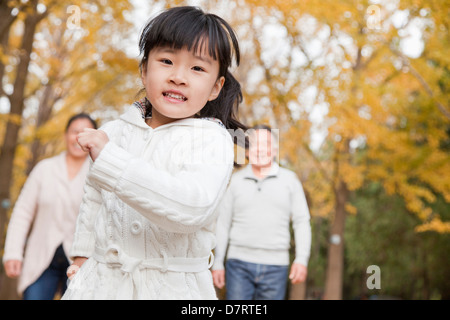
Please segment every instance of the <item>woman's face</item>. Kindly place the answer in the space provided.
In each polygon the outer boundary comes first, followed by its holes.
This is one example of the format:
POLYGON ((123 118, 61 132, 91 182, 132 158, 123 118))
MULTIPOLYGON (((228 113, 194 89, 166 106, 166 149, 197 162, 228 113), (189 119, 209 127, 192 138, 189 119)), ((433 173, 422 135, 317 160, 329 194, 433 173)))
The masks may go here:
POLYGON ((83 128, 94 128, 90 120, 82 118, 75 120, 70 124, 65 134, 66 148, 67 153, 71 156, 75 158, 84 158, 89 154, 82 150, 77 141, 77 135, 85 129, 83 128))
MULTIPOLYGON (((197 52, 187 50, 186 48, 178 49, 173 49, 169 47, 159 47, 151 50, 147 63, 142 72, 142 80, 146 90, 147 98, 152 105, 152 117, 160 117, 162 121, 167 123, 177 119, 187 118, 193 116, 205 106, 208 101, 216 99, 222 88, 224 81, 224 77, 218 78, 219 69, 219 65, 218 61, 213 59, 205 50, 197 52)), ((208 48, 207 44, 203 47, 208 48)))

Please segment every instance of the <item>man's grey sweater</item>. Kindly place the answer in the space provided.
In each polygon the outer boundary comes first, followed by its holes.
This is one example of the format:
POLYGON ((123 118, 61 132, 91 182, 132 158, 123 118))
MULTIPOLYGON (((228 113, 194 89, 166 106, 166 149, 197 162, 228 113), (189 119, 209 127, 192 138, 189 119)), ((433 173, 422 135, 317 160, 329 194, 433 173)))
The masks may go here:
POLYGON ((274 163, 268 176, 261 179, 256 178, 250 165, 236 172, 232 177, 227 191, 219 207, 219 216, 217 224, 217 244, 215 250, 215 260, 212 270, 224 269, 224 259, 237 259, 252 263, 276 265, 289 265, 290 233, 289 225, 291 220, 294 232, 295 246, 295 263, 300 263, 306 266, 309 259, 311 243, 311 231, 309 210, 301 183, 294 172, 280 167, 274 163))

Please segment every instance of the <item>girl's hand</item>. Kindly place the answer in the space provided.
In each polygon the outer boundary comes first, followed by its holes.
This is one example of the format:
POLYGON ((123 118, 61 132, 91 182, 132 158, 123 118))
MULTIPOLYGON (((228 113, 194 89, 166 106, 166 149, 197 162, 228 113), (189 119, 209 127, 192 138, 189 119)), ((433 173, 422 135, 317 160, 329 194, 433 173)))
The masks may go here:
POLYGON ((98 130, 90 128, 85 128, 83 132, 79 133, 77 137, 77 142, 85 152, 89 152, 90 155, 93 161, 97 158, 101 151, 109 140, 109 139, 105 132, 101 130, 98 130))
POLYGON ((75 275, 87 259, 86 257, 76 257, 73 262, 71 266, 67 269, 67 277, 68 277, 70 281, 75 275))
POLYGON ((22 261, 18 260, 7 260, 4 265, 6 274, 8 277, 13 279, 19 277, 21 273, 22 267, 22 261))

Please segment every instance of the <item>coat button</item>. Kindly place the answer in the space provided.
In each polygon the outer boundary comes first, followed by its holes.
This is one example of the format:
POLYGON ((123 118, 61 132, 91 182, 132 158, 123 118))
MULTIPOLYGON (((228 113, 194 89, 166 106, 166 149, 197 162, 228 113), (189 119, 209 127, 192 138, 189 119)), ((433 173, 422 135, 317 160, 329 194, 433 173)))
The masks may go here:
POLYGON ((134 221, 133 223, 132 221, 131 228, 131 232, 136 235, 140 234, 142 230, 142 224, 138 221, 134 221))

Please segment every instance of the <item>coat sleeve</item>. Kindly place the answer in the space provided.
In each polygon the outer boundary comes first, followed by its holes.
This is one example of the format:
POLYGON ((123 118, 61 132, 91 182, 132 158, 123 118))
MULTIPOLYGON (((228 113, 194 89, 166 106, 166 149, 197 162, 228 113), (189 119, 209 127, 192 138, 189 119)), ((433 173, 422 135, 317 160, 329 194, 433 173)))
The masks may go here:
POLYGON ((102 204, 102 196, 99 188, 88 176, 84 186, 84 193, 77 218, 74 240, 69 254, 72 261, 76 256, 85 257, 91 257, 95 248, 95 234, 94 227, 97 216, 100 211, 102 204))
POLYGON ((149 161, 131 154, 111 141, 107 143, 94 163, 90 175, 91 179, 102 188, 115 193, 121 200, 151 221, 168 232, 192 233, 215 220, 215 209, 228 183, 233 166, 234 153, 233 144, 228 132, 220 130, 208 130, 208 141, 204 141, 201 150, 197 150, 181 145, 183 140, 170 146, 163 152, 171 152, 170 161, 178 166, 178 170, 166 170, 158 169, 149 161))
POLYGON ((45 177, 45 166, 42 161, 33 168, 22 189, 14 207, 8 227, 5 245, 5 249, 3 257, 3 261, 14 260, 23 260, 25 243, 37 210, 39 198, 39 192, 41 188, 41 179, 45 177))

